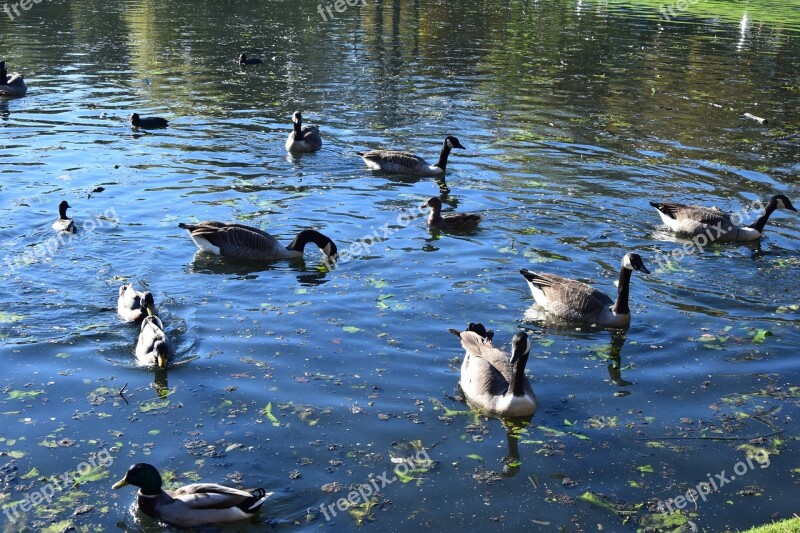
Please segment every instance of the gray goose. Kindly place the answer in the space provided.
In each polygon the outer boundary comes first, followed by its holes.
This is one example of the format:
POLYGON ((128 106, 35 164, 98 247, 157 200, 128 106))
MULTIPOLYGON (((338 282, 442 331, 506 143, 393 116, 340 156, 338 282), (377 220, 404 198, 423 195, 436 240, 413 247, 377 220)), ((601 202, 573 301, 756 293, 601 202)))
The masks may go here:
POLYGON ((525 277, 537 304, 553 315, 567 320, 600 326, 615 327, 624 327, 630 325, 629 291, 631 275, 634 270, 649 274, 649 270, 644 265, 640 255, 631 252, 623 256, 618 284, 618 293, 616 302, 605 294, 585 283, 553 274, 532 272, 526 269, 520 269, 520 273, 525 277))
POLYGON ((413 154, 407 152, 387 150, 377 150, 365 152, 356 152, 365 162, 369 168, 396 174, 423 176, 433 176, 440 175, 445 172, 449 155, 452 149, 466 149, 455 136, 447 136, 444 141, 437 164, 431 165, 421 158, 413 154))
POLYGON ((314 152, 321 149, 322 143, 318 125, 302 125, 302 115, 299 111, 295 111, 292 117, 293 125, 293 130, 289 135, 285 144, 286 150, 292 152, 314 152))
POLYGON ((67 233, 76 233, 76 228, 73 219, 67 216, 67 209, 72 208, 65 199, 64 200, 59 203, 59 217, 52 225, 52 227, 55 231, 67 233))
POLYGON ((422 207, 429 207, 431 210, 427 221, 430 228, 447 231, 463 231, 473 229, 479 222, 483 217, 477 214, 461 213, 452 213, 441 215, 442 203, 438 197, 430 197, 422 207))
POLYGON ((168 127, 168 122, 166 119, 159 117, 140 117, 138 113, 134 113, 130 115, 129 121, 132 127, 138 129, 162 129, 168 127))
POLYGON ((530 352, 530 342, 525 332, 518 332, 512 339, 511 355, 492 346, 493 331, 487 331, 483 325, 470 323, 466 331, 448 330, 460 338, 465 354, 461 369, 459 384, 469 404, 488 414, 511 417, 531 416, 536 411, 538 403, 530 383, 525 375, 525 368, 530 352))
POLYGON ((12 73, 8 73, 5 61, 0 61, 0 96, 13 97, 23 96, 26 92, 27 88, 22 74, 16 72, 12 73))
POLYGON ((305 245, 311 242, 318 246, 327 258, 335 258, 337 254, 337 247, 331 239, 314 230, 302 230, 288 246, 283 246, 271 235, 257 228, 234 223, 226 223, 215 221, 205 221, 197 224, 180 223, 179 227, 188 231, 191 237, 199 249, 221 256, 249 260, 273 260, 297 258, 303 256, 305 245))
POLYGON ((691 206, 677 203, 664 203, 650 202, 650 205, 656 208, 664 224, 676 233, 696 237, 704 235, 708 242, 746 242, 758 240, 763 234, 767 221, 774 211, 778 209, 797 210, 786 196, 779 194, 772 197, 766 207, 764 213, 750 226, 739 226, 732 221, 732 216, 714 207, 691 206))

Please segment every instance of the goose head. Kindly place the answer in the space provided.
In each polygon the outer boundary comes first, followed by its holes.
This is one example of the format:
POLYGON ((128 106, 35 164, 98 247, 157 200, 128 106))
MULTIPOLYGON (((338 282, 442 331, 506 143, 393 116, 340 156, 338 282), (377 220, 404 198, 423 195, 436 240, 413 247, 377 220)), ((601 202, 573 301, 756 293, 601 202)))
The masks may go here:
POLYGON ((447 136, 445 140, 445 146, 449 149, 457 148, 458 149, 465 149, 465 148, 459 141, 456 137, 452 136, 447 136))
POLYGON ((646 274, 650 274, 650 272, 645 266, 640 255, 634 252, 630 252, 625 255, 622 260, 622 266, 624 269, 633 271, 634 270, 642 272, 646 274))
POLYGON ((115 483, 111 489, 118 489, 128 485, 132 485, 140 488, 143 495, 157 495, 161 493, 162 479, 157 469, 151 465, 146 463, 138 463, 131 466, 123 479, 115 483))
POLYGON ((160 369, 165 369, 167 365, 168 349, 166 343, 158 339, 153 345, 153 349, 157 355, 155 356, 157 367, 160 369))
POLYGON ((138 127, 140 123, 140 117, 138 113, 132 113, 129 118, 131 125, 138 127))
POLYGON ((245 53, 241 53, 239 57, 239 63, 244 63, 247 59, 247 57, 245 53))
POLYGON ((769 204, 774 204, 776 209, 787 209, 793 211, 798 211, 792 204, 790 200, 785 195, 779 194, 772 197, 769 204))
POLYGON ((287 247, 288 249, 303 252, 306 244, 312 242, 319 247, 322 252, 327 258, 335 260, 338 253, 337 245, 328 237, 314 230, 302 230, 287 247))
POLYGON ((66 214, 68 208, 72 208, 71 207, 66 200, 62 200, 59 205, 59 213, 60 219, 66 219, 68 218, 66 214))
POLYGON ((294 124, 302 124, 302 115, 300 111, 295 111, 292 116, 292 120, 294 124))
POLYGON ((529 337, 523 330, 515 334, 511 342, 511 355, 510 362, 513 364, 517 364, 519 368, 524 369, 530 353, 531 346, 529 337))

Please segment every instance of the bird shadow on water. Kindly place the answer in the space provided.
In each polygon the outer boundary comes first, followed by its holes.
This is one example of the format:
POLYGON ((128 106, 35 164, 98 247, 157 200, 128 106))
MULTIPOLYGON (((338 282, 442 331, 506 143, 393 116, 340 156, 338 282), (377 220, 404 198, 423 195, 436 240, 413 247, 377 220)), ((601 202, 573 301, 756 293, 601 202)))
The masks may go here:
POLYGON ((215 255, 197 251, 194 256, 192 262, 187 265, 186 270, 189 273, 229 276, 241 280, 253 280, 258 278, 261 273, 272 271, 293 271, 300 284, 306 286, 315 286, 324 284, 328 281, 326 277, 331 271, 321 262, 317 267, 307 268, 304 258, 263 262, 257 262, 220 257, 215 255))
POLYGON ((614 328, 586 325, 579 325, 561 320, 553 317, 536 306, 532 306, 525 313, 522 324, 525 329, 536 327, 531 333, 537 337, 547 339, 554 334, 563 338, 580 341, 593 341, 598 340, 598 334, 609 333, 609 343, 596 350, 597 356, 606 359, 609 378, 611 383, 620 389, 615 392, 615 396, 625 396, 630 395, 631 391, 625 388, 635 384, 622 378, 623 367, 621 353, 627 338, 627 329, 614 328))

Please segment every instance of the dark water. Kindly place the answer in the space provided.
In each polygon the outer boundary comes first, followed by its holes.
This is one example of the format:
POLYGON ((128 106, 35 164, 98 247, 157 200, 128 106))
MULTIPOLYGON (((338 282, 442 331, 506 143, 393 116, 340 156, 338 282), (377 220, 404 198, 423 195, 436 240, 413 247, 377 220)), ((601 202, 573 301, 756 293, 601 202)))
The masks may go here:
POLYGON ((199 480, 265 488, 276 493, 257 519, 224 530, 355 530, 360 517, 365 529, 584 530, 624 531, 673 528, 738 529, 797 513, 800 302, 799 217, 785 210, 775 214, 760 245, 712 247, 671 262, 658 260, 686 243, 667 232, 648 201, 671 199, 739 211, 780 191, 799 203, 800 18, 790 0, 697 4, 667 22, 655 2, 365 2, 323 21, 314 2, 53 2, 38 3, 13 21, 0 15, 0 50, 12 69, 26 73, 27 97, 0 101, 0 198, 2 383, 0 453, 5 531, 161 530, 130 510, 135 491, 109 488, 133 462, 152 462, 176 484, 199 480), (509 436, 501 421, 472 415, 455 398, 462 349, 446 329, 472 321, 489 323, 502 343, 524 326, 536 341, 528 370, 541 405, 532 422, 509 436), (640 252, 653 274, 633 276, 633 322, 626 337, 530 319, 531 297, 519 267, 563 273, 612 292, 619 260, 630 249, 640 252), (322 268, 316 248, 301 261, 256 265, 231 263, 201 255, 177 223, 209 218, 260 226, 288 243, 299 230, 314 226, 345 249, 389 223, 389 238, 334 271, 322 268), (163 376, 133 365, 135 329, 117 320, 116 289, 127 280, 153 292, 180 361, 163 376), (433 161, 446 134, 455 134, 468 149, 452 155, 446 182, 388 177, 368 171, 353 151, 381 147, 409 149, 433 161), (485 213, 480 229, 467 235, 431 235, 420 218, 402 224, 431 195, 443 195, 447 209, 485 213), (350 515, 334 507, 354 487, 384 474, 421 449, 431 457, 350 515), (323 127, 324 151, 288 158, 283 146, 295 108, 323 127), (656 505, 741 464, 746 471, 678 516, 662 517, 656 505), (89 229, 26 266, 25 254, 52 237, 51 225, 60 200, 69 199, 72 215, 89 229), (14 516, 12 507, 99 454, 113 458, 45 502, 14 516), (133 133, 125 121, 133 111, 170 119, 167 131, 133 133), (241 70, 234 60, 242 50, 266 63, 241 70), (328 522, 319 507, 332 504, 338 515, 328 522), (770 120, 765 126, 742 116, 745 112, 770 120))

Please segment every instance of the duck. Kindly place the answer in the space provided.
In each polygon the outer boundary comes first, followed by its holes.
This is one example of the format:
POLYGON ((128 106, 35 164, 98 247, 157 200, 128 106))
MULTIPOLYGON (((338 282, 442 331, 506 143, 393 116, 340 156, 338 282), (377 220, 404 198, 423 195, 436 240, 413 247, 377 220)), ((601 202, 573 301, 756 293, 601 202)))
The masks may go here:
POLYGON ((310 242, 316 244, 327 258, 335 259, 338 252, 336 245, 330 238, 314 230, 307 229, 300 232, 289 245, 284 247, 271 235, 257 228, 235 223, 227 223, 216 221, 206 221, 195 224, 179 223, 179 227, 188 231, 191 237, 200 250, 226 257, 249 260, 261 260, 265 261, 298 258, 303 256, 305 246, 310 242))
POLYGON ((264 62, 260 59, 254 58, 247 58, 246 54, 242 53, 239 57, 238 61, 240 65, 254 65, 261 64, 264 62))
POLYGON ((262 488, 243 490, 212 483, 199 483, 189 484, 167 492, 162 489, 163 483, 159 472, 153 465, 146 463, 137 463, 130 467, 123 478, 111 486, 114 490, 130 485, 138 487, 137 504, 139 510, 152 518, 177 527, 189 527, 232 522, 248 519, 254 516, 273 493, 267 492, 262 488))
POLYGON ((146 117, 144 118, 140 117, 138 113, 132 113, 129 119, 130 123, 133 128, 150 129, 162 129, 168 127, 168 120, 160 117, 146 117))
POLYGON ((631 252, 625 255, 622 260, 618 284, 618 293, 616 301, 600 291, 585 283, 575 280, 548 273, 538 273, 525 269, 518 270, 526 280, 537 304, 553 315, 566 320, 604 327, 626 327, 630 324, 631 316, 629 305, 629 290, 631 277, 633 270, 649 274, 639 254, 631 252))
POLYGON ((170 353, 170 349, 164 329, 163 324, 159 317, 153 314, 152 309, 148 307, 147 310, 148 314, 144 318, 142 322, 135 350, 136 363, 140 366, 151 367, 156 367, 160 369, 165 369, 167 365, 170 353))
POLYGON ((76 233, 76 227, 72 218, 67 217, 67 209, 71 208, 71 207, 66 200, 62 200, 59 204, 59 218, 52 224, 52 228, 57 232, 72 233, 72 234, 76 233))
POLYGON ((538 407, 538 403, 531 385, 525 374, 525 369, 530 353, 530 341, 527 334, 521 331, 514 335, 511 342, 511 355, 492 346, 493 332, 487 331, 482 324, 470 323, 465 331, 459 331, 451 328, 449 331, 460 338, 465 354, 461 368, 459 384, 468 403, 487 414, 509 417, 523 417, 533 415, 538 407))
POLYGON ((763 234, 767 221, 774 211, 778 209, 797 210, 785 195, 777 194, 772 197, 766 207, 764 213, 750 226, 740 226, 734 223, 731 215, 723 212, 715 207, 710 208, 699 206, 692 206, 676 203, 668 203, 650 202, 651 206, 656 208, 664 224, 676 233, 696 237, 705 236, 707 242, 748 242, 760 239, 763 234))
POLYGON ((453 213, 441 216, 442 203, 440 199, 436 197, 430 197, 422 207, 423 209, 427 207, 431 209, 427 222, 429 227, 433 229, 448 231, 462 231, 472 229, 477 225, 483 216, 477 214, 459 213, 453 213))
POLYGON ((288 137, 285 144, 286 151, 293 152, 314 152, 321 149, 322 143, 318 125, 302 125, 302 115, 300 111, 295 111, 292 116, 293 126, 293 130, 288 137))
POLYGON ((449 155, 452 149, 466 149, 455 136, 447 136, 444 141, 437 164, 431 165, 421 158, 413 154, 407 152, 387 150, 376 150, 365 152, 356 152, 365 162, 370 169, 383 171, 395 174, 422 176, 434 176, 444 174, 446 168, 449 155))
POLYGON ((133 284, 129 284, 120 286, 118 300, 118 315, 126 322, 137 322, 143 319, 147 314, 147 308, 155 309, 154 300, 151 291, 140 292, 135 290, 133 284))
POLYGON ((0 96, 13 97, 23 96, 28 91, 22 74, 16 72, 12 73, 8 73, 5 61, 0 61, 0 96))

